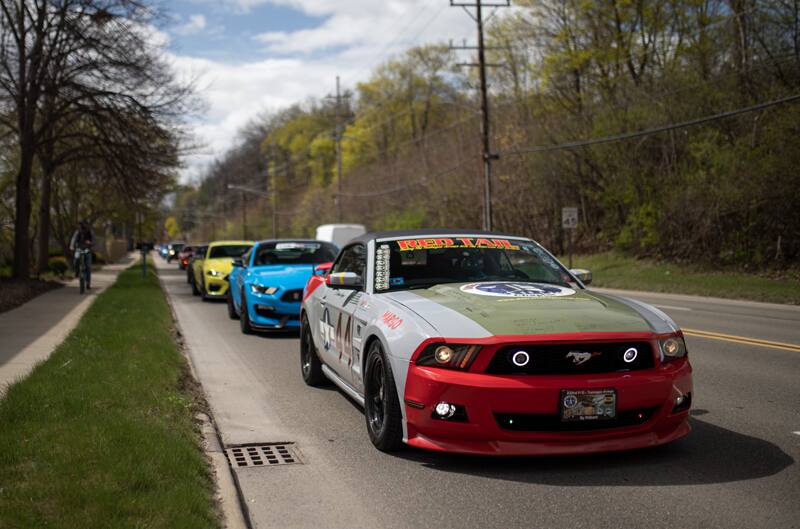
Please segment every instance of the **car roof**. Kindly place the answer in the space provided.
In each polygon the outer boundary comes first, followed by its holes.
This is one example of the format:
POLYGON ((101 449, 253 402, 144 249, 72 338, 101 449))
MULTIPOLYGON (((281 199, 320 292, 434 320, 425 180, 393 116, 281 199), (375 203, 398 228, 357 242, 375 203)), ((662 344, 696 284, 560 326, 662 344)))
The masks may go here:
POLYGON ((336 246, 328 241, 319 240, 315 239, 297 238, 281 238, 279 239, 269 239, 258 241, 254 244, 258 245, 271 243, 286 242, 312 243, 323 243, 336 246))
POLYGON ((223 246, 244 245, 253 245, 255 241, 233 240, 222 240, 220 241, 214 241, 208 244, 208 246, 223 246))
POLYGON ((358 242, 365 243, 371 240, 410 237, 421 237, 437 235, 477 235, 492 238, 502 237, 520 239, 530 239, 527 237, 474 229, 426 228, 428 229, 398 230, 375 232, 366 233, 351 240, 349 244, 358 242))

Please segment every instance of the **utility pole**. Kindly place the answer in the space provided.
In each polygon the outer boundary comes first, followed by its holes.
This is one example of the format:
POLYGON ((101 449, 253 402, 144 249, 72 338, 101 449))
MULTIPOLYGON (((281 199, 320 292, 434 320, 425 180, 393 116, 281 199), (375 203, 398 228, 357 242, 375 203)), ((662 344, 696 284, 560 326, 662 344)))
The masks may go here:
MULTIPOLYGON (((247 239, 247 235, 246 204, 245 193, 251 194, 265 198, 275 197, 277 191, 277 187, 271 192, 267 192, 254 188, 242 185, 232 184, 228 184, 226 189, 231 190, 238 190, 241 194, 242 216, 242 231, 243 239, 247 239)), ((273 207, 273 223, 275 222, 277 218, 275 209, 273 207)), ((273 239, 276 232, 276 227, 273 225, 273 239)), ((277 203, 273 200, 273 206, 277 203)), ((270 178, 268 174, 266 178, 270 178)))
POLYGON ((272 175, 271 195, 272 203, 272 238, 277 240, 278 234, 278 223, 277 200, 277 189, 278 185, 277 172, 276 168, 273 168, 272 175))
POLYGON ((240 194, 241 198, 242 222, 242 236, 243 240, 247 240, 247 228, 246 209, 246 205, 245 192, 241 190, 240 194))
POLYGON ((336 76, 336 95, 327 97, 331 99, 335 99, 335 111, 336 127, 335 131, 336 153, 337 177, 337 191, 335 201, 337 222, 342 222, 342 155, 341 142, 343 137, 342 114, 342 100, 349 98, 349 95, 342 95, 340 87, 340 77, 336 76))
POLYGON ((489 3, 482 0, 477 0, 473 3, 464 3, 450 0, 450 7, 462 7, 468 15, 475 20, 477 25, 478 43, 477 47, 465 46, 449 46, 453 49, 469 50, 478 50, 478 64, 468 63, 459 65, 479 68, 480 90, 482 157, 484 169, 483 174, 484 202, 482 228, 488 231, 492 230, 492 183, 491 178, 492 172, 491 162, 499 158, 497 154, 491 152, 490 131, 490 121, 488 101, 488 91, 486 71, 487 67, 500 66, 496 64, 487 64, 485 58, 484 24, 483 7, 491 7, 496 9, 502 7, 510 7, 510 0, 500 3, 489 3), (475 14, 468 10, 471 7, 475 8, 475 14))

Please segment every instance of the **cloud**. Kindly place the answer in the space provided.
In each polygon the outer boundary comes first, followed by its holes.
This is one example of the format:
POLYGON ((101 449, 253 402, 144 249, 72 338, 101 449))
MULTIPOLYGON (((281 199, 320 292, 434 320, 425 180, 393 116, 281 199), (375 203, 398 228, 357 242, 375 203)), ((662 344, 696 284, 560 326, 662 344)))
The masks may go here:
POLYGON ((276 111, 312 97, 322 97, 334 91, 336 75, 340 75, 344 89, 354 89, 357 83, 368 78, 371 69, 411 46, 465 38, 472 40, 475 30, 474 22, 460 9, 450 8, 448 0, 258 0, 214 0, 236 12, 250 12, 249 16, 269 16, 268 4, 292 8, 321 19, 315 27, 290 31, 271 31, 253 37, 256 56, 246 60, 230 61, 196 57, 186 50, 173 56, 173 63, 181 75, 196 76, 201 87, 200 96, 205 99, 209 110, 206 116, 192 124, 196 138, 207 146, 204 150, 185 159, 186 168, 182 173, 182 181, 195 180, 203 174, 205 167, 234 144, 238 130, 259 114, 276 111))
POLYGON ((179 35, 185 36, 199 33, 205 29, 206 29, 207 25, 206 17, 202 14, 189 15, 188 21, 174 28, 173 27, 173 32, 179 35))
POLYGON ((173 55, 171 62, 181 78, 195 78, 199 87, 199 94, 206 102, 209 111, 202 118, 190 124, 194 137, 203 147, 199 152, 186 157, 181 177, 183 181, 196 180, 201 177, 207 165, 220 156, 234 144, 239 130, 251 120, 265 112, 274 112, 314 96, 322 96, 334 90, 336 74, 348 76, 353 70, 323 61, 315 63, 288 58, 257 61, 234 65, 212 60, 173 55))

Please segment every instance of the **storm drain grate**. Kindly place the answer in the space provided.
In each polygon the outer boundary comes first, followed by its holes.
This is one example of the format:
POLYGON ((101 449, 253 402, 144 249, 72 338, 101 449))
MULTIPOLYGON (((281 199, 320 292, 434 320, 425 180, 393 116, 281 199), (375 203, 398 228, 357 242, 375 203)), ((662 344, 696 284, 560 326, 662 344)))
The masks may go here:
POLYGON ((294 443, 282 443, 280 444, 262 444, 240 445, 229 446, 225 449, 225 453, 230 465, 235 468, 246 467, 271 466, 275 465, 298 464, 302 463, 294 449, 294 443))

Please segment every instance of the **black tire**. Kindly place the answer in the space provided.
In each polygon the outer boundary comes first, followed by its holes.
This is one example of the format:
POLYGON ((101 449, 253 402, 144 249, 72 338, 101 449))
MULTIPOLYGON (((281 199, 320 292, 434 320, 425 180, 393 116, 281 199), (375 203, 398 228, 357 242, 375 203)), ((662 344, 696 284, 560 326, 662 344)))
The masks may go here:
POLYGON ((246 335, 253 334, 254 330, 250 323, 245 292, 244 293, 244 289, 241 294, 241 299, 240 303, 242 308, 239 320, 240 320, 240 324, 241 332, 246 335))
POLYGON ((300 343, 300 350, 301 370, 302 378, 307 385, 314 387, 319 387, 327 384, 327 379, 322 371, 322 364, 319 358, 316 348, 314 344, 310 326, 304 313, 301 320, 300 343))
POLYGON ((192 278, 190 282, 192 291, 193 296, 199 296, 200 292, 193 277, 192 278))
POLYGON ((402 416, 399 401, 392 371, 384 353, 380 342, 376 340, 371 343, 367 354, 365 374, 365 415, 367 430, 370 440, 377 449, 384 452, 393 452, 401 448, 403 443, 402 416))
POLYGON ((85 274, 82 269, 79 275, 79 290, 80 294, 84 294, 86 287, 85 278, 85 274))
POLYGON ((209 301, 209 298, 208 298, 204 280, 203 280, 199 288, 202 301, 209 301))
POLYGON ((228 315, 231 320, 235 320, 239 319, 239 315, 236 312, 230 289, 229 289, 226 297, 227 299, 227 305, 228 315))

